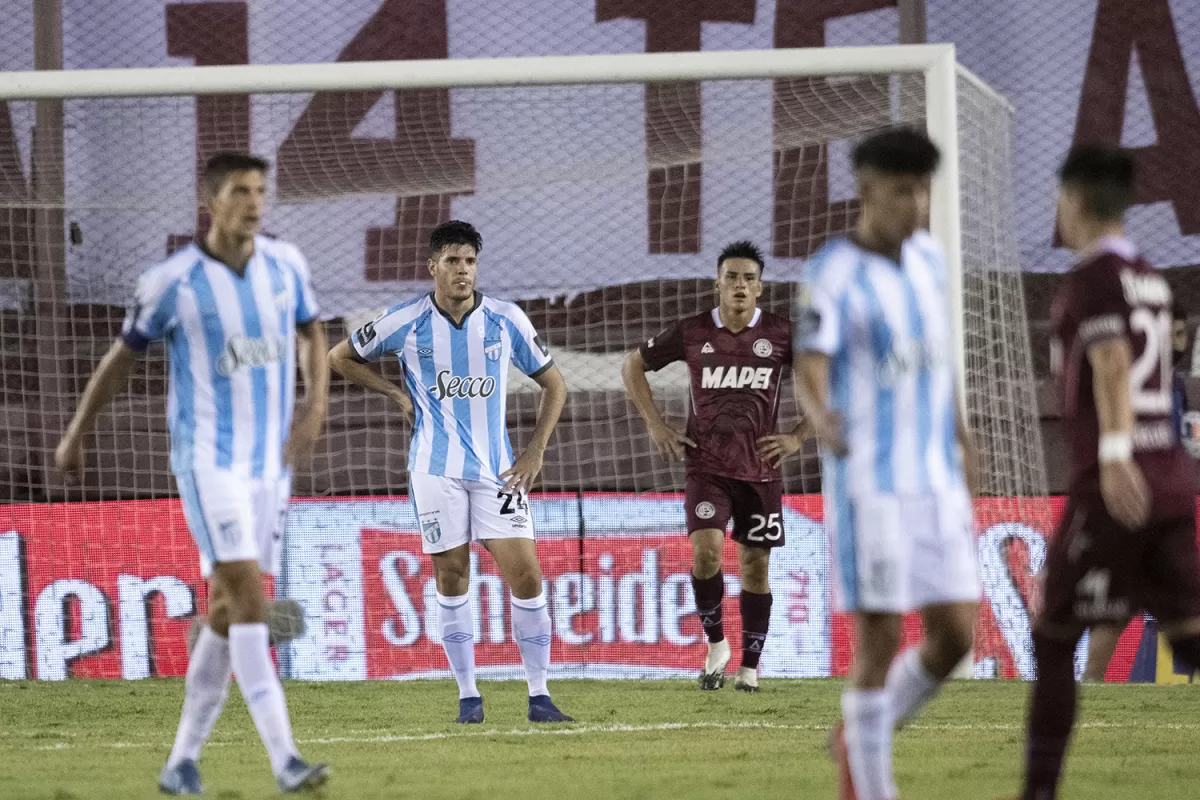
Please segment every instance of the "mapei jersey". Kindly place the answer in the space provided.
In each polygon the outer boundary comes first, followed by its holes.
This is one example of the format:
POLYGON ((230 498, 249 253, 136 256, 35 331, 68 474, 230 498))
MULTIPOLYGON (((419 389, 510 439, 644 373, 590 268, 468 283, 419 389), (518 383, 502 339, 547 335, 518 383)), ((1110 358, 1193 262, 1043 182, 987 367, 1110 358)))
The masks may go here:
POLYGON ((512 465, 513 455, 506 424, 507 371, 510 362, 527 375, 534 378, 552 366, 552 360, 525 313, 515 304, 476 293, 473 307, 457 324, 435 304, 432 293, 393 307, 349 337, 353 351, 364 362, 376 361, 387 355, 395 355, 403 366, 407 388, 415 407, 415 428, 409 456, 409 471, 464 480, 498 480, 498 476, 512 465))
POLYGON ((827 243, 806 265, 805 283, 800 292, 794 322, 796 351, 818 351, 830 357, 829 408, 841 414, 848 455, 842 459, 826 452, 824 462, 827 488, 844 498, 899 494, 916 495, 963 488, 961 457, 956 442, 956 375, 945 262, 941 250, 931 237, 921 231, 903 243, 899 264, 886 256, 865 250, 844 237, 827 243))
POLYGON ((758 458, 758 438, 776 433, 783 375, 792 362, 790 323, 787 318, 757 309, 748 326, 735 334, 723 325, 717 309, 684 319, 641 345, 640 350, 646 369, 656 371, 675 361, 684 361, 689 369, 691 406, 686 431, 698 447, 686 449, 686 471, 747 481, 780 480, 779 470, 758 458))
POLYGON ((279 476, 283 471, 283 446, 290 431, 295 394, 295 328, 317 319, 318 309, 306 261, 294 245, 258 235, 254 243, 254 253, 241 276, 193 242, 142 274, 122 329, 123 340, 132 350, 145 351, 153 339, 165 339, 169 361, 168 419, 171 438, 171 469, 178 475, 197 471, 226 470, 253 478, 279 476))

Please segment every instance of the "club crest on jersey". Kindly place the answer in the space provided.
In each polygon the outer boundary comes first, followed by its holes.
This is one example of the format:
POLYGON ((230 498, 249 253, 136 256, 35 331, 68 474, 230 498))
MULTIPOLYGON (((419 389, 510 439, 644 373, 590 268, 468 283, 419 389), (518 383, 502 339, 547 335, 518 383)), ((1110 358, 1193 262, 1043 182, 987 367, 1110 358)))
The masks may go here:
POLYGON ((499 361, 502 354, 502 340, 484 340, 484 351, 486 358, 490 361, 499 361))
POLYGON ((701 349, 701 354, 714 354, 715 350, 710 342, 705 342, 701 349))
POLYGON ((770 341, 764 338, 760 338, 753 343, 753 351, 758 357, 767 358, 773 353, 773 347, 770 341))
POLYGON ((496 379, 491 376, 484 377, 472 376, 461 377, 453 375, 450 369, 443 369, 437 375, 437 381, 435 386, 430 388, 430 392, 436 399, 441 400, 449 398, 457 399, 486 398, 494 393, 496 386, 496 379))
POLYGON ((701 379, 701 389, 769 389, 771 377, 773 371, 773 367, 758 367, 719 366, 703 368, 701 379))
POLYGON ((440 524, 436 518, 430 518, 421 520, 421 529, 423 538, 430 544, 435 544, 440 540, 441 536, 440 524))
POLYGON ((706 501, 697 504, 695 511, 696 516, 700 519, 710 519, 716 515, 715 507, 710 503, 706 501))

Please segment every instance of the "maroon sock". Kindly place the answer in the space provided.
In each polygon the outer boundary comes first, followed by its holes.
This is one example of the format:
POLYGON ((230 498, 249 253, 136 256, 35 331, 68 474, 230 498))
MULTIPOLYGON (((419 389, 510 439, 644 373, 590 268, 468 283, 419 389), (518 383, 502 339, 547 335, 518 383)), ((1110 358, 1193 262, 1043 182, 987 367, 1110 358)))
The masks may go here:
POLYGON ((723 628, 723 612, 722 607, 725 591, 723 572, 719 570, 714 576, 703 579, 697 578, 693 573, 691 577, 697 612, 709 642, 718 643, 725 639, 723 628))
POLYGON ((1023 800, 1055 800, 1060 776, 1076 714, 1076 685, 1074 673, 1074 653, 1077 640, 1064 640, 1052 639, 1035 633, 1033 637, 1037 675, 1031 695, 1027 731, 1025 777, 1023 800))
POLYGON ((752 669, 757 669, 768 632, 772 597, 771 593, 759 594, 742 590, 739 600, 742 623, 742 645, 741 666, 752 669))

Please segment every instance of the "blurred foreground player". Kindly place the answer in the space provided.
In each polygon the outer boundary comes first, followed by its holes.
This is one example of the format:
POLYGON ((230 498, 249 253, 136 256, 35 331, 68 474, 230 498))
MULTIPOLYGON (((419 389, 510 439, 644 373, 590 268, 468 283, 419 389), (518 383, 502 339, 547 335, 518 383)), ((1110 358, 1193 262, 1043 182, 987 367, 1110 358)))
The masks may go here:
POLYGON ((822 444, 825 521, 834 546, 838 605, 855 616, 856 655, 842 697, 843 720, 831 734, 831 750, 840 767, 841 799, 892 800, 898 796, 892 773, 892 733, 932 698, 972 645, 980 589, 971 498, 977 479, 977 456, 960 411, 946 265, 940 247, 920 228, 929 211, 931 178, 940 157, 935 145, 922 133, 901 127, 872 135, 857 146, 852 157, 861 199, 861 214, 850 236, 829 242, 806 266, 806 285, 795 318, 797 395, 822 444), (897 657, 904 613, 920 610, 926 640, 897 657))
POLYGON ((731 243, 718 257, 718 307, 674 324, 630 353, 623 364, 623 379, 630 397, 647 425, 649 435, 666 458, 686 461, 685 511, 693 555, 692 582, 697 610, 710 646, 699 681, 701 690, 722 689, 732 650, 724 635, 722 607, 725 593, 722 555, 726 526, 733 520, 732 538, 737 542, 742 589, 739 598, 743 630, 741 664, 734 685, 739 691, 758 692, 757 668, 767 635, 772 601, 768 579, 770 549, 784 545, 780 462, 801 448, 802 425, 787 433, 776 433, 782 376, 791 363, 790 320, 756 307, 762 291, 763 256, 750 241, 731 243), (658 409, 645 374, 682 359, 689 368, 691 405, 686 435, 666 423, 658 409))
POLYGON ((257 235, 265 208, 267 162, 251 156, 224 152, 207 161, 201 181, 213 224, 201 242, 191 243, 142 275, 120 339, 112 345, 84 390, 79 407, 56 453, 57 466, 72 480, 82 473, 84 440, 99 413, 126 383, 137 358, 155 338, 165 340, 170 365, 169 408, 171 462, 189 529, 200 551, 202 572, 209 582, 208 616, 189 658, 182 715, 173 750, 159 780, 159 791, 173 795, 198 794, 203 790, 195 762, 225 703, 231 674, 235 674, 282 791, 291 792, 321 785, 327 777, 326 765, 309 765, 300 759, 293 741, 283 690, 271 657, 262 574, 278 571, 283 528, 290 495, 290 469, 296 458, 307 455, 320 433, 329 401, 325 337, 305 260, 293 245, 257 235), (297 346, 307 394, 304 412, 293 422, 297 346))
POLYGON ((544 452, 567 398, 562 375, 524 312, 517 305, 476 292, 477 262, 483 239, 471 224, 454 220, 439 225, 431 234, 428 268, 436 286, 432 292, 392 307, 332 349, 331 366, 352 382, 390 398, 414 424, 409 456, 410 491, 417 512, 424 552, 430 556, 435 574, 442 643, 460 692, 458 723, 483 723, 484 705, 475 681, 474 618, 469 596, 471 543, 478 542, 490 552, 511 592, 512 631, 527 675, 529 720, 535 722, 574 722, 552 703, 547 686, 553 635, 527 496, 541 470, 544 452), (535 430, 525 450, 514 459, 506 424, 507 382, 510 362, 540 385, 542 392, 535 430), (398 358, 407 386, 399 386, 366 366, 385 357, 398 358))
MULTIPOLYGON (((1173 360, 1172 383, 1172 427, 1180 436, 1182 442, 1188 447, 1192 441, 1191 432, 1184 432, 1184 416, 1190 409, 1187 395, 1186 378, 1189 368, 1185 362, 1190 351, 1186 310, 1177 299, 1172 307, 1172 338, 1173 360)), ((1102 682, 1121 635, 1129 622, 1125 621, 1115 624, 1103 623, 1092 626, 1088 640, 1088 656, 1083 678, 1089 682, 1102 682)), ((1189 450, 1195 459, 1196 454, 1189 450)))
POLYGON ((1054 800, 1077 706, 1073 653, 1086 626, 1125 620, 1137 609, 1154 614, 1177 659, 1193 667, 1200 665, 1200 558, 1197 553, 1194 467, 1172 424, 1172 293, 1167 283, 1124 236, 1123 215, 1133 199, 1133 158, 1125 151, 1096 147, 1072 149, 1061 168, 1058 219, 1064 242, 1079 255, 1079 263, 1065 279, 1052 308, 1063 411, 1072 453, 1072 476, 1065 513, 1047 552, 1043 609, 1032 630, 1038 678, 1032 692, 1027 731, 1024 800, 1054 800))

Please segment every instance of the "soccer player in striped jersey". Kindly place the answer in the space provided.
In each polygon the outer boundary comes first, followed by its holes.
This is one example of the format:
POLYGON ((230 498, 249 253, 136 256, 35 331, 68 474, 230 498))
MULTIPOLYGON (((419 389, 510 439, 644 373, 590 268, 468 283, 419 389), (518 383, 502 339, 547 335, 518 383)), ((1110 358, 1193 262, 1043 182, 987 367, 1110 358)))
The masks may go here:
POLYGON ((893 800, 898 794, 892 777, 891 730, 912 718, 971 649, 980 588, 970 493, 976 479, 976 455, 956 398, 956 371, 945 259, 936 243, 920 229, 929 212, 930 182, 940 154, 924 133, 898 127, 872 135, 854 148, 853 159, 862 210, 853 233, 828 243, 809 263, 794 325, 798 400, 822 442, 825 521, 834 544, 837 605, 855 616, 856 655, 842 698, 843 721, 831 733, 832 752, 839 763, 842 800, 893 800), (905 612, 920 610, 926 636, 923 644, 896 657, 905 612))
POLYGON ((99 413, 126 383, 136 360, 153 340, 165 340, 170 368, 168 408, 172 466, 188 526, 199 548, 202 573, 209 581, 208 619, 190 655, 182 715, 173 749, 158 781, 161 792, 176 796, 203 792, 196 760, 226 700, 231 674, 235 676, 266 749, 280 789, 291 793, 323 784, 328 768, 303 762, 294 746, 284 694, 270 654, 262 572, 276 573, 290 489, 290 466, 308 453, 322 429, 328 402, 326 341, 306 262, 294 245, 257 235, 265 206, 267 161, 247 155, 223 152, 207 161, 200 181, 213 223, 203 239, 188 245, 142 275, 119 339, 111 346, 85 389, 75 415, 56 453, 57 466, 73 481, 82 475, 84 440, 99 413), (293 421, 297 349, 307 392, 304 411, 293 421))
POLYGON ((490 552, 511 590, 512 631, 525 668, 529 691, 528 718, 535 722, 572 722, 552 703, 547 687, 552 632, 527 496, 542 467, 543 454, 566 400, 566 383, 524 312, 517 305, 485 296, 475 290, 481 235, 467 222, 448 221, 431 232, 429 267, 435 291, 391 308, 334 347, 330 355, 333 368, 353 382, 391 398, 415 426, 409 456, 410 491, 417 513, 424 551, 431 556, 435 575, 443 646, 460 692, 458 723, 482 723, 483 701, 475 682, 474 619, 468 593, 471 542, 478 542, 490 552), (544 389, 535 430, 527 448, 514 459, 505 421, 508 369, 510 362, 544 389), (397 386, 365 365, 386 357, 398 358, 404 370, 405 387, 397 386))

